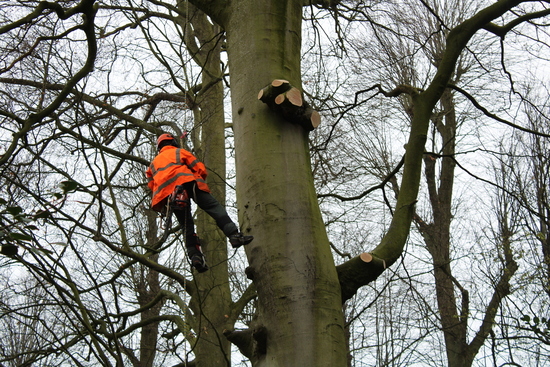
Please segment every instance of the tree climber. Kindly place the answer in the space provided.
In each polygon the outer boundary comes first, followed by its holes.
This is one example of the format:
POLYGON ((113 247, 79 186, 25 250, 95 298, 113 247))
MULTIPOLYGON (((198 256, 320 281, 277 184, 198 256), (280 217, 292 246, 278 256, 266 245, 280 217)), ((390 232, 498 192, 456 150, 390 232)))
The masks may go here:
POLYGON ((195 231, 190 202, 187 198, 192 198, 196 204, 213 218, 218 226, 228 238, 233 248, 238 248, 249 243, 253 240, 253 236, 246 236, 241 233, 236 225, 230 218, 224 207, 210 194, 210 190, 206 182, 207 172, 203 163, 187 150, 180 148, 175 138, 171 134, 163 133, 157 140, 158 153, 146 171, 146 175, 148 179, 148 186, 152 192, 152 209, 162 214, 168 203, 170 195, 184 196, 184 204, 173 207, 175 215, 185 233, 185 245, 192 265, 200 273, 207 271, 208 267, 201 249, 199 239, 195 231), (177 192, 178 188, 182 192, 177 192))

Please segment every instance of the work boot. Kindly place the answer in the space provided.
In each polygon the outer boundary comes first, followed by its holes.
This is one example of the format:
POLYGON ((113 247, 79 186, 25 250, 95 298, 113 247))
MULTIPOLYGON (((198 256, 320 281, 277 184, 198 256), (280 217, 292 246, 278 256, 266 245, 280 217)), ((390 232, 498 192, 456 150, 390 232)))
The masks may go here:
POLYGON ((200 273, 206 272, 209 268, 206 262, 202 253, 194 254, 191 258, 191 263, 194 268, 200 273))
POLYGON ((244 235, 240 232, 228 236, 229 240, 229 241, 233 248, 235 248, 235 249, 248 244, 252 241, 254 237, 252 236, 246 236, 244 235))
POLYGON ((203 253, 202 253, 198 237, 195 236, 194 240, 195 244, 191 246, 187 247, 187 252, 189 257, 191 261, 191 265, 200 273, 206 272, 209 268, 205 260, 203 253))

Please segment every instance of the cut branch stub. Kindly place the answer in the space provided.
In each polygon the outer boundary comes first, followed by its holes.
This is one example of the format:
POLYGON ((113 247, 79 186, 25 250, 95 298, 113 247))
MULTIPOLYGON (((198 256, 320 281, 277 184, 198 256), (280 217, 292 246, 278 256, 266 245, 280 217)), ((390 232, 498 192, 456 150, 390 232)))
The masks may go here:
POLYGON ((272 81, 271 85, 275 87, 278 87, 284 84, 289 84, 289 81, 282 79, 276 79, 272 81))
POLYGON ((308 131, 315 129, 320 123, 320 114, 311 107, 303 98, 303 94, 299 89, 292 86, 288 81, 281 79, 275 79, 272 83, 261 90, 258 95, 258 99, 265 103, 274 111, 278 113, 285 119, 293 123, 298 124, 308 131))
POLYGON ((229 341, 238 347, 241 353, 253 362, 258 359, 263 357, 267 352, 267 329, 262 325, 261 325, 247 329, 235 331, 236 330, 224 330, 223 333, 229 341))
POLYGON ((302 93, 296 88, 292 87, 285 95, 289 102, 293 105, 299 107, 303 105, 302 93))
POLYGON ((371 253, 363 253, 358 256, 351 259, 337 266, 337 271, 341 287, 342 301, 343 302, 354 296, 359 288, 377 279, 380 274, 386 269, 386 264, 385 260, 377 257, 371 253))

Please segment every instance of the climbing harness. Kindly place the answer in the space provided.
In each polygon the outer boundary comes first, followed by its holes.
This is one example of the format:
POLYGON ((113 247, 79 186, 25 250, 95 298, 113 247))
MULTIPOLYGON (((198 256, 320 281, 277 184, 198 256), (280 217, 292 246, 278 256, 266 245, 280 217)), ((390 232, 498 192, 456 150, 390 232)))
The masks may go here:
POLYGON ((190 205, 190 200, 186 190, 185 190, 183 185, 177 185, 174 190, 169 196, 167 202, 164 217, 164 233, 161 239, 161 243, 165 241, 169 235, 172 223, 172 215, 175 208, 177 210, 185 208, 190 205))

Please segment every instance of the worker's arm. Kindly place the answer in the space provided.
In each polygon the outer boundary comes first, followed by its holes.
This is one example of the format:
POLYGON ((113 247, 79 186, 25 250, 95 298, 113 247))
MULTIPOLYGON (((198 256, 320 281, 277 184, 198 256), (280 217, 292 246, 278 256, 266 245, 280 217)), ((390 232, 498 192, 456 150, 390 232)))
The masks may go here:
POLYGON ((205 165, 201 162, 192 154, 182 149, 181 152, 182 156, 182 160, 193 173, 194 175, 199 177, 205 180, 207 176, 207 171, 205 165))
POLYGON ((145 173, 148 180, 148 182, 147 183, 149 188, 153 191, 153 184, 154 186, 152 171, 150 167, 148 167, 145 173))

